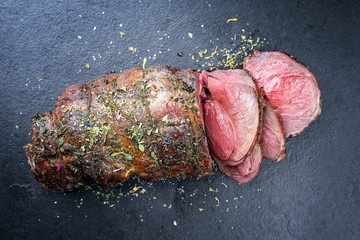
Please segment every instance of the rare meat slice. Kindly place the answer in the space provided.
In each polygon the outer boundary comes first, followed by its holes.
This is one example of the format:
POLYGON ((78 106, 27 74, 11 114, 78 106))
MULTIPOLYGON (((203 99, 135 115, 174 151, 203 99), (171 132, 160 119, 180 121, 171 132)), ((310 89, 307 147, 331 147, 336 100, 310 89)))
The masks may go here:
POLYGON ((203 111, 204 121, 207 131, 207 136, 210 149, 215 150, 214 153, 218 159, 222 160, 226 160, 230 157, 234 150, 237 146, 234 140, 236 137, 236 131, 232 122, 229 116, 225 111, 222 105, 217 101, 206 100, 202 105, 203 111))
POLYGON ((230 177, 236 181, 240 183, 245 183, 253 179, 257 174, 260 168, 260 166, 262 159, 262 155, 261 148, 259 144, 255 144, 252 153, 236 166, 231 166, 223 164, 221 161, 217 161, 218 166, 220 170, 230 177))
POLYGON ((108 74, 84 84, 78 84, 68 87, 59 98, 54 112, 40 112, 33 117, 32 136, 33 143, 26 146, 25 151, 35 179, 43 186, 54 191, 69 190, 79 186, 96 184, 102 187, 111 187, 133 176, 143 180, 153 180, 171 177, 184 177, 188 176, 197 177, 212 174, 211 159, 208 148, 203 121, 201 116, 200 99, 197 95, 197 84, 198 72, 191 70, 181 70, 168 66, 155 66, 144 69, 128 69, 119 74, 108 74))
POLYGON ((295 136, 301 133, 321 112, 320 92, 314 75, 302 64, 285 54, 280 52, 261 52, 255 51, 253 54, 244 60, 244 69, 247 69, 256 79, 259 87, 262 88, 273 106, 277 106, 283 122, 286 137, 295 136))
POLYGON ((285 150, 285 138, 284 131, 282 126, 281 117, 278 111, 277 107, 272 106, 265 96, 263 104, 264 105, 263 120, 262 131, 260 143, 262 150, 263 157, 273 161, 279 161, 283 159, 286 155, 285 150))
POLYGON ((234 70, 217 70, 210 72, 204 71, 199 77, 202 85, 201 88, 200 97, 203 102, 202 107, 206 130, 212 154, 220 161, 224 164, 234 166, 243 160, 251 151, 258 138, 258 133, 261 120, 261 109, 259 101, 259 94, 256 84, 246 71, 238 69, 234 70))

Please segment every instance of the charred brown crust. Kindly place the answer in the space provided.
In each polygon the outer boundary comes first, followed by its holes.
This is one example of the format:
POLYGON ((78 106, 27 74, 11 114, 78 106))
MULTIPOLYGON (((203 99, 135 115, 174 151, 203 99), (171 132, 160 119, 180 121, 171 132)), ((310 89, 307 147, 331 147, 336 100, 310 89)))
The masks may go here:
POLYGON ((98 185, 103 188, 112 187, 126 180, 131 176, 137 177, 141 180, 155 180, 171 177, 197 177, 212 174, 211 158, 209 153, 203 124, 196 99, 196 84, 197 72, 190 70, 182 70, 169 66, 154 66, 146 69, 134 69, 126 70, 119 74, 111 73, 89 81, 85 84, 76 84, 67 88, 57 101, 54 112, 42 112, 35 114, 32 120, 32 137, 33 143, 24 147, 31 169, 36 180, 43 186, 54 191, 70 190, 82 186, 98 185), (166 98, 160 108, 155 110, 153 104, 165 94, 166 98))

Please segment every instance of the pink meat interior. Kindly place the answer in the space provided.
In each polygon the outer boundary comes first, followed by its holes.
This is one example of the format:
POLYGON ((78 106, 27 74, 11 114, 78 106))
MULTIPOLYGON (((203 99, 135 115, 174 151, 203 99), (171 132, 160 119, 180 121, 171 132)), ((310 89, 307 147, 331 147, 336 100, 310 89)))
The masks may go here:
POLYGON ((259 123, 259 107, 257 87, 251 77, 243 70, 237 69, 235 70, 216 70, 212 72, 205 71, 200 74, 198 80, 198 89, 201 102, 201 107, 209 145, 212 153, 217 161, 222 161, 227 165, 235 166, 245 158, 251 151, 257 138, 259 123))

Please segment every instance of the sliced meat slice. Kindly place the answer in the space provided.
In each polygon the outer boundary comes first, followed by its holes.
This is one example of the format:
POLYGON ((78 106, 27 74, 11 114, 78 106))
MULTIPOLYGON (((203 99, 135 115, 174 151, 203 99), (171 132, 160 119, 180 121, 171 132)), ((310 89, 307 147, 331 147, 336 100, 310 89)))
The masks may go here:
POLYGON ((208 101, 210 100, 204 102, 202 107, 203 109, 204 122, 207 129, 211 129, 211 131, 207 131, 207 135, 209 146, 212 150, 212 153, 220 160, 227 160, 232 153, 235 147, 234 140, 236 136, 235 129, 229 117, 224 110, 222 105, 217 101, 208 101))
POLYGON ((262 108, 260 108, 258 87, 246 71, 239 69, 235 70, 216 70, 212 72, 204 71, 199 77, 201 81, 202 87, 200 94, 201 101, 206 102, 202 107, 207 135, 210 140, 210 148, 215 157, 223 161, 223 164, 234 166, 241 162, 245 156, 249 155, 252 148, 257 140, 258 136, 262 108), (209 112, 214 117, 206 117, 209 112), (210 111, 210 107, 217 108, 210 111), (220 113, 215 113, 217 111, 220 113))
POLYGON ((273 161, 279 161, 283 159, 286 155, 285 150, 285 137, 280 115, 278 111, 277 107, 273 107, 266 97, 265 98, 263 103, 264 107, 263 118, 262 133, 260 143, 262 149, 263 157, 273 161))
POLYGON ((254 148, 251 154, 252 155, 247 156, 241 163, 236 166, 232 166, 224 165, 221 161, 217 161, 218 166, 220 170, 230 177, 236 181, 240 183, 245 183, 253 179, 257 174, 260 168, 260 166, 262 159, 262 155, 261 148, 259 144, 255 144, 254 148))
POLYGON ((248 70, 252 76, 256 78, 259 87, 262 88, 269 99, 272 105, 277 106, 282 118, 286 137, 295 136, 300 134, 321 112, 320 92, 314 75, 302 64, 285 54, 280 52, 260 52, 256 51, 244 60, 244 69, 248 70))

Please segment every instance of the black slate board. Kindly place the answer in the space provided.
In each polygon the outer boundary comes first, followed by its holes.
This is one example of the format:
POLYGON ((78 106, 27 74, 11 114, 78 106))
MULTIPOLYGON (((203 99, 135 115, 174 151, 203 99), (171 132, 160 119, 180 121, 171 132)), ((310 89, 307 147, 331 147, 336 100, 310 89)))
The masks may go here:
MULTIPOLYGON (((360 201, 359 130, 360 83, 359 79, 360 49, 359 1, 163 1, 84 1, 0 1, 0 77, 2 85, 0 92, 0 157, 1 161, 0 220, 0 239, 360 239, 360 201), (161 50, 165 52, 154 60, 149 60, 146 65, 167 64, 183 68, 208 68, 195 64, 189 55, 204 49, 229 44, 229 35, 240 32, 244 28, 247 32, 259 30, 258 36, 266 39, 263 50, 276 50, 292 54, 307 65, 317 78, 322 93, 323 113, 301 136, 287 141, 287 157, 279 163, 264 161, 257 177, 251 183, 240 185, 221 173, 198 180, 168 180, 143 185, 147 193, 120 198, 114 197, 107 198, 92 192, 54 193, 42 188, 33 178, 22 147, 30 141, 31 116, 36 112, 52 110, 57 97, 69 85, 83 82, 105 73, 137 66, 132 61, 151 56, 161 50), (131 45, 138 49, 136 57, 127 50, 131 45), (237 22, 226 23, 226 19, 237 17, 237 22), (188 32, 194 33, 192 39, 187 37, 188 32), (127 36, 121 37, 119 31, 125 32, 127 36), (85 63, 90 63, 90 69, 86 69, 85 63), (181 51, 184 57, 176 56, 181 51), (218 192, 209 191, 210 187, 218 192)), ((114 189, 115 195, 119 195, 119 189, 114 189)))

